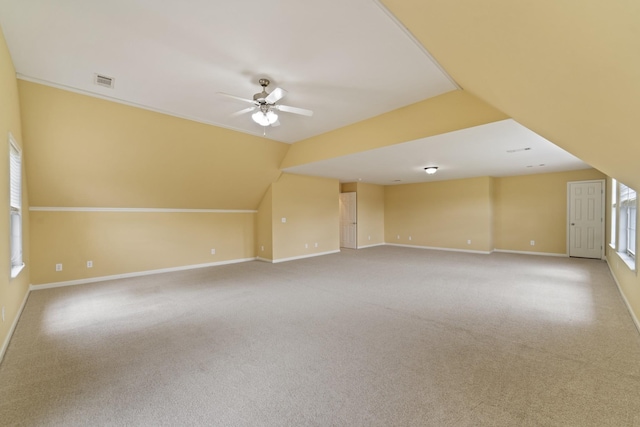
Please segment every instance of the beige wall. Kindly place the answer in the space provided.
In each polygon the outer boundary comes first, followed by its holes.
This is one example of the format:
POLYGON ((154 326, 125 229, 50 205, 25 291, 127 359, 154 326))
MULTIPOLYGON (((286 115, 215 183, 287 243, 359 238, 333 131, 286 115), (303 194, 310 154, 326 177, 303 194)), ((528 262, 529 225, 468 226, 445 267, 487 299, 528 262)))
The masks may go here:
POLYGON ((137 272, 251 258, 255 257, 254 244, 254 213, 160 212, 155 213, 139 212, 36 212, 31 212, 32 240, 31 244, 32 268, 32 281, 34 285, 137 272), (56 263, 63 263, 63 271, 55 272, 56 263), (93 268, 87 268, 85 263, 93 260, 93 268), (211 249, 215 249, 215 255, 211 254, 211 249))
POLYGON ((604 179, 605 175, 593 168, 577 171, 498 178, 487 177, 429 183, 391 186, 385 187, 385 241, 389 243, 467 250, 490 251, 494 249, 555 254, 566 254, 567 182, 574 181, 604 179), (535 240, 535 246, 530 245, 531 240, 535 240))
POLYGON ((32 206, 63 207, 119 207, 205 209, 256 209, 269 185, 279 177, 279 164, 290 145, 233 131, 24 81, 19 81, 20 96, 30 192, 32 206))
POLYGON ((320 178, 288 174, 283 174, 277 182, 273 184, 273 257, 274 261, 290 258, 299 257, 339 250, 339 201, 340 185, 337 179, 320 178), (282 223, 282 218, 286 218, 286 223, 282 223))
POLYGON ((384 231, 384 197, 385 191, 383 186, 363 183, 356 183, 357 203, 357 242, 358 248, 374 245, 383 244, 385 240, 384 231))
POLYGON ((256 243, 255 252, 258 257, 265 260, 273 260, 273 191, 271 185, 265 194, 258 210, 256 217, 256 243))
POLYGON ((567 212, 567 182, 574 181, 605 179, 605 175, 593 168, 575 171, 507 177, 494 179, 494 244, 496 249, 561 254, 567 254, 566 238, 567 212), (535 246, 530 245, 531 240, 535 240, 535 246))
MULTIPOLYGON (((29 256, 29 214, 28 209, 29 203, 26 178, 23 182, 23 257, 26 266, 17 278, 10 279, 10 273, 9 222, 9 146, 8 133, 12 134, 19 145, 24 147, 21 129, 21 123, 18 91, 14 67, 1 30, 0 31, 0 207, 0 273, 0 309, 5 308, 5 318, 4 322, 0 319, 0 350, 9 339, 9 332, 27 292, 30 279, 31 260, 29 256)), ((25 156, 23 151, 23 164, 28 163, 29 159, 25 156)))
POLYGON ((404 142, 506 119, 509 117, 467 92, 458 90, 419 102, 330 132, 295 143, 288 152, 281 165, 285 168, 404 142))
POLYGON ((356 192, 357 190, 357 183, 353 182, 354 183, 342 183, 340 187, 341 187, 341 191, 342 193, 351 192, 356 192))
MULTIPOLYGON (((24 81, 18 81, 25 142, 26 171, 33 207, 151 208, 231 210, 253 210, 257 208, 268 187, 280 174, 278 166, 290 145, 24 81)), ((32 214, 33 284, 39 284, 255 257, 255 214, 235 213, 38 212, 32 214), (55 272, 55 263, 63 263, 63 272, 55 272), (86 260, 94 261, 94 268, 86 269, 86 260)))
POLYGON ((628 302, 636 320, 640 318, 640 278, 636 272, 629 269, 625 262, 620 258, 616 251, 608 245, 606 247, 606 254, 607 260, 615 278, 619 285, 625 297, 628 302))
POLYGON ((384 211, 385 239, 386 243, 467 250, 492 251, 492 204, 491 195, 492 180, 488 177, 426 183, 386 186, 384 192, 384 211))

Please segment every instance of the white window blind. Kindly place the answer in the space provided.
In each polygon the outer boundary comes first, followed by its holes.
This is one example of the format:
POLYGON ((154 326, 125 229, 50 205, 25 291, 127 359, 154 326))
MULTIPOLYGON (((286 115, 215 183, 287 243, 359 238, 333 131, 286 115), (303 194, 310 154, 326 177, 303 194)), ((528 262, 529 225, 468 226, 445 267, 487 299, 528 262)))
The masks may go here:
POLYGON ((23 267, 22 244, 22 168, 21 153, 16 143, 11 134, 9 134, 9 173, 10 177, 9 181, 10 185, 10 240, 11 262, 11 277, 16 277, 23 267))
POLYGON ((625 185, 620 182, 619 193, 620 214, 626 216, 625 226, 626 240, 626 251, 630 256, 635 256, 636 250, 636 234, 637 212, 637 195, 636 191, 625 185))

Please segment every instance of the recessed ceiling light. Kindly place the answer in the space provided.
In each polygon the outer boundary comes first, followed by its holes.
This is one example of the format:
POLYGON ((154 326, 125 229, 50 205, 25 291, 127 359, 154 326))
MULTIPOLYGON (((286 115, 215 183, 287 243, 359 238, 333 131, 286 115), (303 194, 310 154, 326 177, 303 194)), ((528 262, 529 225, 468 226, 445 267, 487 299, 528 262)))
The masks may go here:
POLYGON ((524 151, 528 151, 531 150, 531 147, 524 147, 526 148, 522 148, 506 150, 507 153, 512 153, 524 151))
POLYGON ((429 167, 425 167, 424 169, 427 174, 432 175, 436 173, 438 169, 438 167, 436 166, 431 166, 429 167))
POLYGON ((397 180, 393 180, 393 182, 402 182, 402 180, 396 179, 397 180))

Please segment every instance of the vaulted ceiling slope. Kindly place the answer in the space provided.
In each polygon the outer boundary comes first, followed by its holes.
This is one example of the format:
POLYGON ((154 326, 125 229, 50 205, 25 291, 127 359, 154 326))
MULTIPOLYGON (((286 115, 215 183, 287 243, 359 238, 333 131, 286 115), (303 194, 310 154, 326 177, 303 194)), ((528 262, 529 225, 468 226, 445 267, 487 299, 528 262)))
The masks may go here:
POLYGON ((640 142, 640 1, 605 2, 600 0, 584 0, 577 2, 561 2, 554 0, 540 0, 533 2, 515 2, 511 0, 496 0, 489 3, 472 0, 381 0, 385 5, 414 35, 461 86, 529 128, 605 173, 640 189, 640 142))
POLYGON ((507 116, 466 91, 458 90, 434 97, 330 132, 304 140, 292 145, 282 163, 281 167, 286 168, 392 145, 430 136, 441 134, 505 119, 507 116))

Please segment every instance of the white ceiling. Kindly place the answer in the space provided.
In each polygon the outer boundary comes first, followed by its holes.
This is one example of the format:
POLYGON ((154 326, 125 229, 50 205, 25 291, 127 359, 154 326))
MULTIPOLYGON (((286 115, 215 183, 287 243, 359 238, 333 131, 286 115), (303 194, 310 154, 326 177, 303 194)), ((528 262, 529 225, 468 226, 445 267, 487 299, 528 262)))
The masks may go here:
MULTIPOLYGON (((326 0, 318 3, 295 0, 191 0, 187 1, 123 0, 0 0, 0 22, 19 77, 243 132, 263 136, 263 128, 252 121, 249 114, 232 118, 231 114, 247 107, 246 103, 217 95, 219 91, 247 98, 260 91, 258 79, 264 76, 289 93, 280 103, 314 110, 313 118, 280 113, 281 127, 266 129, 266 138, 291 143, 351 124, 458 88, 429 55, 377 0, 326 0), (115 89, 94 85, 94 73, 115 77, 115 89)), ((480 176, 500 176, 584 168, 589 166, 511 120, 287 169, 290 172, 382 184, 418 182, 480 176), (435 176, 427 177, 422 168, 433 163, 441 168, 435 176), (530 146, 533 150, 506 155, 506 149, 530 146)))
POLYGON ((391 15, 376 0, 327 0, 316 2, 293 0, 191 0, 187 1, 123 0, 0 0, 0 21, 19 77, 101 96, 195 120, 262 136, 263 128, 252 121, 250 115, 230 116, 248 105, 216 94, 223 92, 247 98, 260 91, 258 78, 267 77, 273 82, 269 88, 281 87, 290 93, 279 103, 313 110, 316 114, 309 118, 281 112, 280 127, 266 129, 266 138, 292 143, 456 89, 452 81, 391 15), (115 78, 115 89, 102 88, 93 84, 94 72, 115 78))
POLYGON ((590 166, 511 119, 501 121, 386 147, 284 169, 285 172, 315 176, 338 178, 343 182, 361 182, 385 185, 403 184, 489 176, 496 177, 565 171, 589 168, 590 166), (438 166, 436 175, 427 175, 423 169, 428 166, 438 166))

